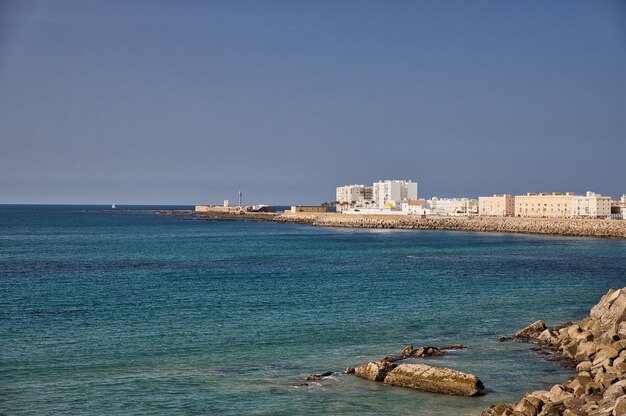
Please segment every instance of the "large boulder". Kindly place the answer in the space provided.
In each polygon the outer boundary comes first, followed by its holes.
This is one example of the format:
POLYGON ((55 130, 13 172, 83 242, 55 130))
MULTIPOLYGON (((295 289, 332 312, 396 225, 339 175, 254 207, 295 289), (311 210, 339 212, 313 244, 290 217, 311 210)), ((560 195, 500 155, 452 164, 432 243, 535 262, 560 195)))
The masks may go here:
POLYGON ((483 383, 476 376, 447 368, 440 368, 417 364, 401 364, 387 374, 384 380, 385 384, 410 388, 429 392, 449 394, 465 396, 474 396, 482 393, 484 389, 483 383))
POLYGON ((535 322, 516 332, 514 335, 515 338, 524 339, 534 338, 538 338, 547 328, 545 324, 541 319, 535 322))
POLYGON ((591 309, 590 314, 591 319, 599 321, 604 325, 611 323, 616 324, 625 320, 626 318, 624 314, 626 311, 626 293, 623 288, 615 291, 609 290, 602 298, 598 304, 591 309))
POLYGON ((383 381, 389 372, 397 366, 391 362, 381 361, 371 362, 364 365, 360 366, 355 369, 355 375, 359 377, 374 381, 383 381))

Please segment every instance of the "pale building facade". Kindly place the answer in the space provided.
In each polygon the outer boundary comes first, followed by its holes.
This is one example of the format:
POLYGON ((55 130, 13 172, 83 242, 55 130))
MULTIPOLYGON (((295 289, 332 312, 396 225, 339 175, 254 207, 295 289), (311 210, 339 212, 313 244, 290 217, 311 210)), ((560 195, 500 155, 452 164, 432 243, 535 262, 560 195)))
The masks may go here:
POLYGON ((410 199, 417 199, 418 191, 418 187, 417 183, 410 180, 381 180, 373 184, 373 198, 375 206, 380 209, 401 209, 402 203, 410 199))
POLYGON ((478 202, 476 199, 464 198, 442 198, 434 197, 427 201, 430 211, 432 215, 478 215, 478 202))
POLYGON ((364 185, 347 185, 345 186, 337 187, 336 192, 337 210, 342 211, 347 209, 356 208, 369 207, 373 198, 373 187, 364 185))
POLYGON ((402 212, 406 214, 413 215, 430 215, 431 212, 426 201, 422 199, 418 199, 414 200, 413 199, 409 199, 402 203, 402 212))
POLYGON ((572 216, 575 218, 605 218, 611 215, 611 197, 602 195, 592 192, 586 192, 586 196, 574 196, 572 200, 572 216))
POLYGON ((514 201, 515 208, 514 209, 515 215, 521 217, 548 218, 567 218, 572 216, 572 206, 574 193, 570 192, 563 194, 559 192, 553 192, 552 194, 546 193, 528 193, 522 196, 515 196, 514 201))
POLYGON ((479 216, 492 216, 496 217, 515 216, 515 197, 507 194, 499 195, 494 195, 492 196, 484 196, 479 197, 478 202, 479 216))

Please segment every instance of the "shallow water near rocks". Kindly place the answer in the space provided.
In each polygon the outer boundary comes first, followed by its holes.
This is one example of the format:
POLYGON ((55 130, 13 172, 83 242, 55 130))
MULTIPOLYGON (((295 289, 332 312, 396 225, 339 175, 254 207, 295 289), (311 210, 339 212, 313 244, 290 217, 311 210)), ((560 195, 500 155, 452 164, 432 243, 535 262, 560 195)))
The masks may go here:
POLYGON ((547 388, 568 378, 572 371, 538 357, 530 344, 497 341, 500 335, 510 334, 536 319, 543 319, 550 325, 581 319, 608 289, 626 286, 626 241, 620 240, 448 232, 332 229, 286 224, 233 221, 188 221, 146 213, 97 213, 98 207, 58 206, 0 206, 0 414, 221 414, 290 415, 294 414, 373 415, 475 415, 494 402, 517 401, 524 392, 547 388), (405 345, 441 345, 460 342, 468 347, 441 357, 413 361, 477 374, 488 390, 484 397, 466 398, 423 393, 338 374, 301 387, 307 374, 336 370, 399 353, 405 345))

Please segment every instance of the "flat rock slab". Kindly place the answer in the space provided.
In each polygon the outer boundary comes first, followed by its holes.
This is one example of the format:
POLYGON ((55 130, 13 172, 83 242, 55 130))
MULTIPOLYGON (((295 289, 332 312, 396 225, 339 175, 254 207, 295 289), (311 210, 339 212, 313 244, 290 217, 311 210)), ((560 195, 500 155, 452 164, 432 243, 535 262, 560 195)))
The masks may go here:
POLYGON ((389 372, 385 378, 384 383, 390 385, 410 388, 430 392, 466 396, 473 396, 481 394, 484 389, 484 385, 476 376, 447 368, 441 368, 418 364, 401 364, 389 372))

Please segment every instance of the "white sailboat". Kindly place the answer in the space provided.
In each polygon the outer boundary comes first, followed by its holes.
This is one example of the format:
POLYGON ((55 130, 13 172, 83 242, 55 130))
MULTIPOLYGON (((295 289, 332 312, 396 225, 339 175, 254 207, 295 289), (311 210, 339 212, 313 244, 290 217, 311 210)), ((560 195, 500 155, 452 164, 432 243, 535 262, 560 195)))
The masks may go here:
POLYGON ((112 209, 116 209, 116 206, 114 202, 111 207, 112 209))

